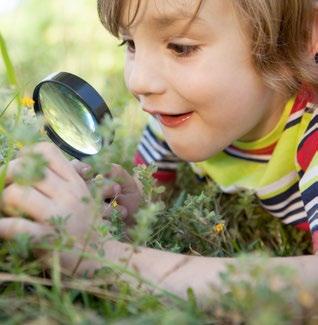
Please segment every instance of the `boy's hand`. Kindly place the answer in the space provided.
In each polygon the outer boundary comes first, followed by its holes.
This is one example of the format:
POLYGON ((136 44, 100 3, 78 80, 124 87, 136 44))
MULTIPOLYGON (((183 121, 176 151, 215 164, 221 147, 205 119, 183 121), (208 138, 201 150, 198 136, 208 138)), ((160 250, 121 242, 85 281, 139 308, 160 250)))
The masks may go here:
MULTIPOLYGON (((104 217, 107 217, 111 215, 113 209, 119 210, 126 221, 127 225, 132 225, 134 221, 133 218, 134 213, 138 210, 139 205, 142 199, 142 188, 140 182, 132 176, 124 169, 119 165, 113 164, 110 174, 104 175, 105 183, 103 194, 105 200, 115 200, 112 202, 116 202, 116 207, 112 204, 105 202, 105 208, 104 217)), ((73 160, 72 164, 80 175, 89 183, 89 180, 86 175, 90 169, 89 165, 78 160, 73 160)))
POLYGON ((90 229, 94 221, 93 199, 85 182, 72 165, 63 155, 55 145, 48 143, 40 143, 32 147, 24 149, 18 158, 10 162, 6 176, 6 183, 1 200, 0 209, 8 214, 10 217, 0 219, 0 237, 6 239, 10 239, 21 233, 27 233, 31 235, 34 241, 39 241, 43 240, 43 236, 54 234, 54 227, 50 221, 53 216, 57 216, 65 218, 65 231, 73 238, 75 247, 74 254, 62 254, 61 259, 61 266, 65 269, 71 271, 74 267, 79 257, 75 252, 82 249, 86 239, 86 234, 91 233, 91 242, 95 241, 96 233, 90 229), (45 178, 31 186, 26 186, 20 185, 14 182, 14 176, 17 172, 21 173, 22 163, 26 153, 32 150, 33 152, 42 154, 49 164, 45 169, 45 178), (27 214, 29 219, 21 218, 21 214, 27 214))

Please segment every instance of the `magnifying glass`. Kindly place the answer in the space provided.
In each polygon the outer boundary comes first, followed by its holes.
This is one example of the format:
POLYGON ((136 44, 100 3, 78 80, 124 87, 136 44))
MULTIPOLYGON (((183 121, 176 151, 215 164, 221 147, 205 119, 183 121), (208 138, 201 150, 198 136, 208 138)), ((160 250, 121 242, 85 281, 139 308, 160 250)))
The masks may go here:
POLYGON ((97 154, 103 146, 103 139, 98 130, 99 125, 107 115, 111 117, 110 111, 103 99, 94 88, 81 78, 73 74, 66 72, 58 72, 50 75, 40 82, 35 88, 33 93, 34 107, 36 114, 42 116, 44 120, 46 132, 53 142, 70 155, 78 159, 97 154))

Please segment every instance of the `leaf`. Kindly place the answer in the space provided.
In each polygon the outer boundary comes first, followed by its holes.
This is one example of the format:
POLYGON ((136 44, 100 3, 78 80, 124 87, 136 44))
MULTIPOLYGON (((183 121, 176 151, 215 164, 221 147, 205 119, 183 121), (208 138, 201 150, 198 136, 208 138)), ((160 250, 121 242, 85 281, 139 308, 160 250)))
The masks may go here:
POLYGON ((3 61, 6 69, 6 73, 9 84, 16 87, 18 86, 15 71, 7 49, 6 43, 0 32, 0 49, 3 61))

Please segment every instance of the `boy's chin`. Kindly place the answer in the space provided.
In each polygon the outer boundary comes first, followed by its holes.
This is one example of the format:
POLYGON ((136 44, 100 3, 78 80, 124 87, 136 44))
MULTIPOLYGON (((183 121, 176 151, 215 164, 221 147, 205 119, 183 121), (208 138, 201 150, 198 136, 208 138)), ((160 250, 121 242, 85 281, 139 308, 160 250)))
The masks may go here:
POLYGON ((209 151, 210 152, 204 152, 201 147, 197 148, 191 148, 191 146, 189 146, 185 148, 177 148, 171 145, 170 147, 175 154, 181 159, 188 162, 201 162, 206 160, 210 158, 216 154, 220 152, 220 151, 213 152, 209 151))

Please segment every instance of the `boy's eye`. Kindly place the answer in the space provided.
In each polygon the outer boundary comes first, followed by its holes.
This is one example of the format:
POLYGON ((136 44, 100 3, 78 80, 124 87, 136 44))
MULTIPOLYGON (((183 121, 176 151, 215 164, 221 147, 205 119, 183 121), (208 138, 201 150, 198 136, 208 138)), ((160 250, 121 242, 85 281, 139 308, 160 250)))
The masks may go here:
POLYGON ((167 47, 174 52, 175 52, 176 55, 182 57, 189 56, 195 52, 199 50, 199 46, 195 45, 185 45, 181 44, 169 43, 167 47))
POLYGON ((124 40, 117 46, 122 46, 126 45, 127 48, 129 52, 130 52, 134 53, 135 51, 135 45, 133 40, 124 40))
MULTIPOLYGON (((173 43, 169 43, 167 47, 168 49, 173 51, 178 57, 186 57, 192 55, 192 54, 200 49, 200 47, 196 45, 186 45, 173 43)), ((133 40, 127 39, 122 41, 119 45, 120 46, 126 46, 128 51, 132 53, 134 53, 136 50, 135 44, 133 40)))

